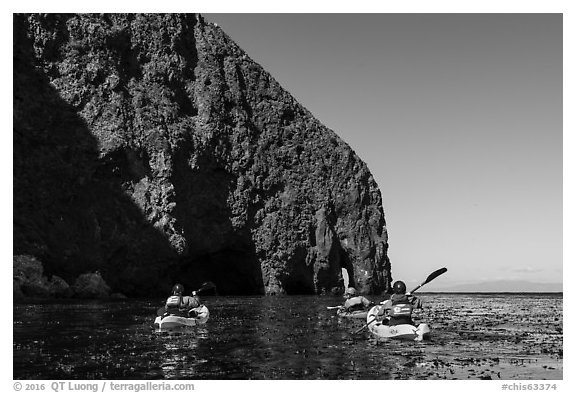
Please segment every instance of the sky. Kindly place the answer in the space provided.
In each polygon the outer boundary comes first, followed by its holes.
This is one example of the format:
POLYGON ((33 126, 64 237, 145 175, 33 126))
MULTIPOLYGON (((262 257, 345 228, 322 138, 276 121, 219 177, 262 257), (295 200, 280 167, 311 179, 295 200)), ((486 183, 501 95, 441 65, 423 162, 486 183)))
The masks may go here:
POLYGON ((217 24, 243 49, 320 121, 339 135, 369 167, 381 191, 389 238, 389 253, 393 279, 403 279, 408 285, 421 282, 434 270, 446 266, 449 272, 427 286, 431 289, 480 281, 515 280, 554 283, 562 283, 563 231, 563 75, 563 20, 561 14, 244 14, 203 13, 206 20, 217 24))

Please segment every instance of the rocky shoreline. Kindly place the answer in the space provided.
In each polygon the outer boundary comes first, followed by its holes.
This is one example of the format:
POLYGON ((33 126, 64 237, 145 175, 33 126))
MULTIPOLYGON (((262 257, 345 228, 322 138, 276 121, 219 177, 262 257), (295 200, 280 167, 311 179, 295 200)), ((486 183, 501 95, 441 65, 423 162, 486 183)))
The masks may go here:
POLYGON ((98 271, 89 273, 82 274, 75 278, 71 285, 62 278, 56 275, 49 277, 45 275, 44 268, 41 262, 33 256, 25 255, 19 255, 13 257, 13 297, 14 301, 21 301, 27 299, 68 298, 91 299, 122 299, 126 297, 125 295, 113 292, 98 271))

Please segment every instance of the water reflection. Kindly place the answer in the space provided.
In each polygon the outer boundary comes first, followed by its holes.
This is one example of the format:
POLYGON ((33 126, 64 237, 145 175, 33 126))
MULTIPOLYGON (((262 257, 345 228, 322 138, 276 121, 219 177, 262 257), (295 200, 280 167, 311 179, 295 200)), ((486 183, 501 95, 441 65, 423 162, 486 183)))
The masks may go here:
MULTIPOLYGON (((186 338, 164 343, 164 350, 161 357, 162 359, 161 367, 163 372, 163 377, 167 379, 184 379, 187 377, 194 378, 195 372, 195 367, 198 362, 194 357, 195 350, 198 346, 197 341, 192 334, 188 334, 186 338)), ((167 339, 172 339, 173 337, 168 336, 167 339)))

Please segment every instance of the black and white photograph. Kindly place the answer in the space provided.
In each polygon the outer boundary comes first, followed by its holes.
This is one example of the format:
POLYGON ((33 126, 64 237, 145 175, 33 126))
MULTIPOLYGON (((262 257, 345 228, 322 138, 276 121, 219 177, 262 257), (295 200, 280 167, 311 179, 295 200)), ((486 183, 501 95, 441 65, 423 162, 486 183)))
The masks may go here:
POLYGON ((564 245, 565 159, 563 77, 566 17, 561 6, 528 13, 521 8, 498 12, 420 11, 332 12, 328 7, 315 12, 221 9, 186 4, 164 12, 141 10, 98 12, 82 7, 26 7, 12 12, 12 138, 4 143, 11 150, 12 222, 9 232, 12 266, 12 319, 6 335, 13 391, 168 390, 201 391, 203 381, 269 381, 253 391, 269 390, 282 381, 323 381, 332 391, 349 391, 351 385, 332 385, 330 381, 372 381, 372 385, 357 385, 355 390, 393 388, 392 382, 449 381, 470 381, 472 389, 560 391, 564 380, 564 245))

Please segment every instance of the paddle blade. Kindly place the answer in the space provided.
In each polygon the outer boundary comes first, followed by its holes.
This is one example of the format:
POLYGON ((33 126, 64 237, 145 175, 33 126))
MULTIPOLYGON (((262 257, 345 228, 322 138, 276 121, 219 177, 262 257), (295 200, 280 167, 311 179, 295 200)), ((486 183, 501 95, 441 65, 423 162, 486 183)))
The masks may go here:
POLYGON ((206 281, 208 282, 204 282, 201 286, 196 292, 204 291, 207 290, 212 289, 216 287, 214 283, 210 281, 206 281))
POLYGON ((409 292, 412 293, 413 293, 424 285, 428 283, 433 280, 439 276, 443 274, 447 271, 447 268, 444 267, 435 271, 428 276, 427 279, 411 291, 409 292))
POLYGON ((423 285, 428 283, 439 276, 447 272, 447 268, 444 267, 444 268, 439 269, 436 271, 430 274, 428 277, 422 284, 423 285))

